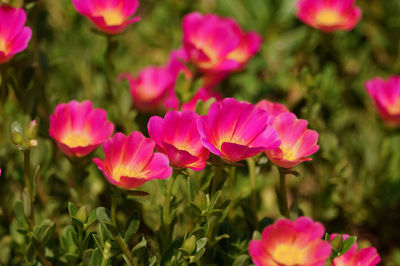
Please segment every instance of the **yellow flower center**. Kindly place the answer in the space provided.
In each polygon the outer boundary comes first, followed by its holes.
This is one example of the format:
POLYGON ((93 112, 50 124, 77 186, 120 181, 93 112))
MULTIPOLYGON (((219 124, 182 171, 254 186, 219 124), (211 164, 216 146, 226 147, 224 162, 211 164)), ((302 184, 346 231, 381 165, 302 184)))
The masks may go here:
POLYGON ((272 256, 277 263, 288 266, 297 265, 304 265, 305 255, 303 251, 303 250, 291 245, 289 245, 283 244, 276 247, 272 254, 272 256))
POLYGON ((328 26, 333 26, 338 24, 342 24, 343 20, 343 18, 341 15, 341 14, 334 10, 329 9, 325 9, 318 12, 316 16, 316 20, 318 24, 328 26))
POLYGON ((3 52, 6 56, 8 53, 7 43, 2 39, 0 39, 0 52, 3 52))
POLYGON ((396 100, 394 104, 390 104, 387 106, 387 110, 389 114, 393 115, 397 115, 400 114, 400 98, 396 99, 396 100))
POLYGON ((64 144, 71 148, 82 147, 83 147, 87 146, 91 144, 91 138, 86 134, 82 132, 78 132, 80 133, 71 133, 65 136, 62 141, 64 144))
POLYGON ((138 86, 136 90, 136 93, 139 99, 143 101, 151 101, 159 96, 159 90, 150 86, 149 87, 143 86, 138 86))
POLYGON ((117 166, 112 172, 112 178, 118 182, 119 182, 121 177, 123 176, 128 177, 132 177, 141 179, 146 177, 145 172, 143 172, 137 173, 136 169, 121 165, 119 166, 117 166))
POLYGON ((284 160, 293 161, 296 159, 296 155, 295 148, 293 147, 288 147, 284 144, 281 144, 279 148, 280 148, 283 154, 283 158, 284 160))
POLYGON ((120 10, 113 9, 110 9, 102 11, 101 15, 104 19, 106 24, 109 26, 117 26, 122 24, 124 20, 124 18, 120 10))

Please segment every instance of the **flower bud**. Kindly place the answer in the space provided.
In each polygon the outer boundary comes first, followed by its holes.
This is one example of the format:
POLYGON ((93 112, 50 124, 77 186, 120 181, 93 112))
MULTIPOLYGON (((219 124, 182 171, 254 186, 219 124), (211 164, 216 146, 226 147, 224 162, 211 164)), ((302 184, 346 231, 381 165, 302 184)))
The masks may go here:
POLYGON ((38 130, 38 125, 35 119, 28 124, 28 125, 25 130, 25 137, 30 140, 32 140, 36 138, 38 130))
POLYGON ((87 219, 87 210, 85 206, 80 207, 76 214, 76 218, 83 223, 86 223, 87 219))
POLYGON ((192 235, 183 242, 182 249, 184 249, 189 255, 193 253, 195 251, 196 247, 196 237, 193 235, 192 235))

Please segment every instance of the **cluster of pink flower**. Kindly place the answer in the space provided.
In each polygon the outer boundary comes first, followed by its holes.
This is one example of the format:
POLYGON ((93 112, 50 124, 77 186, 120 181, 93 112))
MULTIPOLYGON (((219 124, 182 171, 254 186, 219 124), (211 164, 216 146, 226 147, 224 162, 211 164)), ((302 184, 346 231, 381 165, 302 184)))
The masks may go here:
MULTIPOLYGON (((105 110, 93 108, 91 101, 62 103, 58 105, 50 118, 49 134, 65 154, 77 157, 86 156, 102 144, 105 155, 104 161, 98 158, 93 160, 110 183, 124 189, 135 188, 152 179, 164 179, 171 176, 173 167, 178 169, 187 168, 197 171, 203 170, 206 166, 210 152, 231 164, 264 153, 272 163, 284 168, 291 168, 302 162, 311 160, 310 156, 318 150, 318 133, 307 128, 307 121, 299 119, 284 106, 264 100, 255 105, 230 98, 224 98, 213 89, 230 73, 241 70, 260 47, 262 40, 256 32, 244 32, 235 20, 211 14, 204 15, 195 12, 186 15, 183 21, 183 39, 182 48, 171 53, 167 66, 145 68, 135 78, 129 74, 121 74, 120 78, 129 80, 135 107, 142 111, 153 111, 163 109, 167 112, 164 117, 152 116, 148 123, 149 139, 139 132, 132 132, 128 137, 120 132, 113 135, 114 125, 107 120, 105 110), (182 71, 188 79, 200 74, 204 84, 194 95, 191 101, 180 104, 174 89, 178 76, 182 71), (200 116, 194 110, 197 100, 206 100, 212 97, 217 99, 210 107, 207 115, 200 116)), ((322 240, 324 229, 322 225, 302 216, 294 222, 287 220, 280 220, 265 229, 260 240, 253 240, 250 244, 249 251, 256 265, 323 265, 332 252, 328 242, 322 240)), ((354 6, 354 0, 298 0, 297 5, 297 17, 308 25, 326 32, 353 29, 361 17, 361 10, 354 6)), ((88 18, 100 30, 110 34, 119 34, 129 25, 140 19, 134 15, 138 6, 138 0, 103 1, 91 0, 72 0, 77 11, 88 18)), ((1 5, 0 10, 0 63, 7 61, 26 48, 32 34, 30 28, 24 27, 26 15, 23 9, 1 5)), ((392 125, 400 126, 400 77, 393 77, 387 82, 380 79, 374 79, 365 84, 375 103, 382 118, 392 125)), ((355 244, 347 253, 333 260, 333 265, 376 265, 380 259, 374 247, 358 250, 355 244)))
MULTIPOLYGON (((299 265, 304 266, 324 266, 331 254, 332 248, 330 244, 326 241, 322 240, 325 231, 323 225, 307 217, 300 217, 293 222, 287 219, 281 219, 277 221, 272 225, 268 226, 263 230, 261 240, 252 240, 249 245, 249 252, 256 266, 261 266, 299 265)), ((357 250, 357 245, 355 242, 346 253, 333 259, 332 266, 372 266, 380 263, 380 257, 375 248, 370 247, 357 250)), ((334 240, 337 234, 330 235, 330 241, 334 240)), ((349 235, 343 235, 343 240, 349 239, 349 235)))

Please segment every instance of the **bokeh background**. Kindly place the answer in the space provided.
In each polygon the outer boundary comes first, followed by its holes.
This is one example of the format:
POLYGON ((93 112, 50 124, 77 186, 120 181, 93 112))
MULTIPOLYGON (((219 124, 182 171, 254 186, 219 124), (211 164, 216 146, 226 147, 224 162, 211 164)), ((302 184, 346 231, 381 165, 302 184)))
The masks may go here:
MULTIPOLYGON (((257 30, 264 39, 261 50, 242 72, 231 75, 217 88, 223 95, 255 103, 259 100, 266 99, 283 103, 300 117, 309 121, 309 127, 320 133, 320 150, 311 161, 295 168, 301 175, 289 179, 290 198, 295 198, 304 214, 323 223, 328 231, 357 235, 362 246, 374 245, 382 256, 384 265, 400 265, 400 130, 386 127, 378 117, 364 87, 365 81, 377 76, 385 77, 400 73, 400 2, 396 0, 374 0, 356 1, 363 11, 363 19, 353 31, 327 34, 311 29, 295 18, 295 0, 141 0, 138 13, 142 21, 131 26, 122 34, 116 38, 119 44, 113 55, 115 73, 129 72, 135 74, 146 66, 165 64, 171 51, 180 47, 182 38, 181 22, 184 15, 192 11, 210 12, 235 18, 245 30, 257 30)), ((104 57, 107 41, 105 37, 94 30, 90 22, 75 11, 69 0, 39 0, 34 2, 28 10, 28 24, 34 31, 28 50, 14 58, 9 64, 13 66, 14 83, 8 89, 5 102, 1 107, 2 117, 0 121, 0 168, 4 169, 0 181, 0 264, 20 265, 24 252, 21 248, 11 206, 23 185, 23 156, 12 144, 9 134, 11 121, 25 121, 36 118, 40 121, 40 134, 39 145, 32 153, 32 166, 40 165, 37 207, 40 211, 39 217, 51 217, 57 225, 53 242, 57 244, 63 229, 70 221, 67 210, 69 176, 71 164, 59 151, 48 136, 48 118, 58 103, 73 100, 91 99, 95 106, 107 110, 109 119, 117 124, 117 129, 125 133, 144 128, 145 117, 133 109, 127 82, 112 82, 114 100, 106 96, 107 78, 104 73, 108 63, 104 57)), ((245 253, 250 234, 249 228, 239 222, 247 217, 240 205, 246 203, 250 190, 246 169, 239 169, 238 182, 233 194, 237 210, 229 215, 231 224, 222 230, 232 233, 231 239, 224 242, 216 256, 219 261, 229 264, 229 259, 221 259, 228 253, 232 258, 245 253)), ((278 176, 277 170, 264 161, 258 167, 257 183, 260 197, 260 217, 279 218, 275 192, 278 176)), ((99 206, 109 206, 110 198, 106 182, 93 164, 88 167, 87 177, 81 180, 84 201, 89 210, 99 206)), ((151 197, 139 204, 133 199, 124 204, 127 213, 137 205, 143 209, 143 219, 149 230, 157 228, 159 197, 151 197)), ((143 187, 153 193, 162 193, 163 187, 154 182, 143 187)), ((102 156, 101 148, 94 154, 102 156)))

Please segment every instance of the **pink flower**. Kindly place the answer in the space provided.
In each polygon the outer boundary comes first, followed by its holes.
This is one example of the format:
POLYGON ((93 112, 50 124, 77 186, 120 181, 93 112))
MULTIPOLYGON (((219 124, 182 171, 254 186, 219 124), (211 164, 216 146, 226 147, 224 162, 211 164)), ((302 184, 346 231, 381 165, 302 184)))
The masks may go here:
POLYGON ((204 88, 200 88, 192 98, 189 102, 183 103, 181 109, 184 110, 190 110, 195 111, 196 106, 199 100, 200 101, 205 102, 210 99, 214 98, 217 101, 221 101, 223 98, 221 94, 217 92, 212 89, 204 88))
POLYGON ((318 134, 316 131, 307 129, 308 122, 306 120, 298 119, 293 113, 285 112, 277 116, 273 121, 272 126, 278 133, 278 137, 281 142, 280 146, 276 149, 268 150, 265 152, 267 156, 271 161, 273 163, 281 167, 288 168, 293 167, 302 162, 313 160, 307 157, 317 152, 319 148, 317 144, 318 138, 318 134))
POLYGON ((168 159, 164 154, 158 153, 154 153, 155 144, 153 140, 145 137, 139 132, 133 132, 131 135, 127 136, 121 133, 117 133, 110 139, 103 143, 103 148, 105 155, 104 161, 98 158, 94 158, 93 161, 103 173, 107 180, 112 184, 125 189, 130 189, 138 187, 150 180, 155 179, 165 179, 171 176, 172 172, 168 159))
POLYGON ((326 261, 330 255, 331 249, 329 243, 321 239, 324 233, 324 229, 323 225, 307 217, 300 217, 293 222, 287 219, 281 219, 277 221, 272 225, 266 227, 263 231, 261 240, 252 240, 249 245, 249 253, 256 266, 281 266, 285 265, 308 266, 324 266, 326 261))
POLYGON ((166 114, 164 119, 160 117, 156 116, 151 117, 148 124, 148 131, 151 138, 156 142, 157 150, 167 155, 172 165, 178 168, 183 168, 187 167, 196 171, 200 171, 204 169, 210 152, 205 148, 203 146, 200 140, 200 135, 197 130, 196 121, 199 115, 192 111, 184 111, 180 112, 176 111, 171 111, 166 114))
POLYGON ((297 16, 299 20, 310 26, 321 30, 328 33, 335 31, 348 31, 354 28, 359 21, 362 15, 361 9, 354 4, 355 0, 299 0, 297 3, 297 16))
POLYGON ((121 74, 118 79, 128 79, 134 106, 141 111, 156 111, 159 109, 176 109, 179 103, 174 91, 174 85, 177 77, 171 72, 169 67, 155 67, 151 66, 142 70, 136 78, 127 73, 121 74))
POLYGON ((255 32, 244 33, 238 24, 233 19, 220 17, 213 14, 208 14, 204 15, 194 12, 185 16, 183 23, 183 30, 184 34, 183 41, 183 46, 190 61, 199 67, 202 72, 227 72, 241 69, 254 54, 258 52, 262 41, 261 37, 255 32))
POLYGON ((67 104, 63 103, 56 106, 55 111, 50 117, 50 125, 49 134, 56 142, 58 146, 65 154, 73 156, 80 157, 87 155, 97 148, 101 144, 112 135, 114 129, 114 125, 106 119, 106 112, 102 109, 93 109, 91 101, 84 101, 80 103, 76 101, 72 101, 67 104))
POLYGON ((32 36, 32 30, 28 27, 24 27, 27 17, 25 11, 21 8, 14 8, 3 4, 0 7, 0 63, 3 63, 12 59, 14 55, 26 49, 30 40, 32 36))
MULTIPOLYGON (((381 260, 379 255, 374 247, 370 247, 361 249, 357 251, 357 243, 354 244, 345 254, 338 257, 333 260, 332 266, 374 266, 378 264, 381 260)), ((330 240, 332 241, 338 234, 330 234, 330 240)), ((351 236, 343 233, 343 240, 345 240, 351 236)))
POLYGON ((365 85, 382 119, 392 126, 400 126, 400 76, 392 76, 386 81, 380 78, 375 78, 365 83, 365 85))
POLYGON ((132 17, 135 13, 137 9, 139 4, 139 0, 72 0, 74 6, 77 11, 81 14, 86 17, 100 30, 106 33, 111 34, 117 34, 122 32, 127 26, 140 20, 140 17, 132 17))
POLYGON ((290 112, 288 108, 285 105, 278 103, 271 102, 267 100, 260 100, 255 106, 265 111, 271 115, 271 116, 275 117, 282 113, 289 112, 290 112))
POLYGON ((268 125, 269 114, 249 103, 244 102, 240 102, 232 98, 226 98, 220 102, 213 103, 210 108, 207 116, 200 116, 197 122, 198 129, 201 136, 201 140, 204 146, 211 152, 222 157, 225 161, 236 162, 254 156, 263 151, 270 149, 277 148, 280 144, 277 133, 272 127, 268 125))

